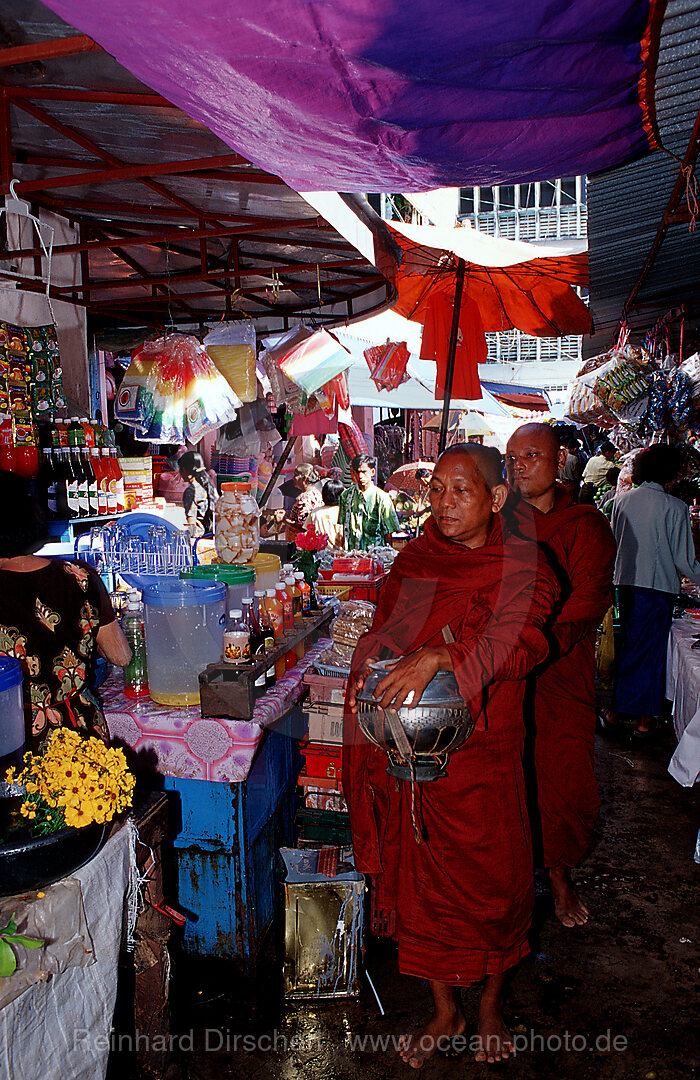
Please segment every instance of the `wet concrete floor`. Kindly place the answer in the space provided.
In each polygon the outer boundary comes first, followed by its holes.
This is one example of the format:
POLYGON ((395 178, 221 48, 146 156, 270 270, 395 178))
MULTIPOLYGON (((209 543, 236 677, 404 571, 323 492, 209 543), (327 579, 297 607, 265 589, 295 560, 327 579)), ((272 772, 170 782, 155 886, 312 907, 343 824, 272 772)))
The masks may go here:
MULTIPOLYGON (((586 928, 565 929, 554 919, 547 887, 539 882, 532 955, 514 972, 508 991, 505 1016, 522 1049, 509 1062, 494 1066, 477 1065, 468 1054, 457 1060, 432 1058, 421 1071, 426 1078, 485 1074, 487 1069, 517 1080, 687 1080, 700 1075, 700 1031, 697 989, 700 970, 700 923, 697 891, 700 869, 692 859, 700 818, 700 790, 683 790, 665 771, 676 742, 669 730, 654 744, 637 749, 597 738, 597 769, 603 801, 598 840, 576 879, 592 914, 586 928)), ((399 975, 393 944, 369 938, 367 966, 387 1014, 382 1017, 365 979, 360 999, 286 1004, 281 1001, 278 964, 272 954, 257 982, 245 984, 225 965, 176 959, 173 998, 175 1025, 184 1038, 176 1075, 188 1080, 293 1080, 376 1080, 413 1074, 392 1049, 372 1050, 370 1039, 396 1038, 428 1017, 430 1000, 425 983, 399 975)), ((468 1024, 474 1024, 479 990, 475 987, 462 993, 468 1024)))

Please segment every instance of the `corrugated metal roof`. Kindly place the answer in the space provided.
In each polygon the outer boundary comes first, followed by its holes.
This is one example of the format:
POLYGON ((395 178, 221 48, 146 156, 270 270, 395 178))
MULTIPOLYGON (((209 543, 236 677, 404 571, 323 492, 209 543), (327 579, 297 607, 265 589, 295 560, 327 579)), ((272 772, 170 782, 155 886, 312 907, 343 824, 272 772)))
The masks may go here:
MULTIPOLYGON (((595 329, 593 338, 584 338, 584 356, 592 356, 608 347, 616 333, 624 305, 648 255, 678 175, 679 162, 658 149, 639 161, 591 177, 588 184, 589 294, 595 329)), ((656 118, 661 144, 671 153, 682 159, 687 149, 700 102, 700 4, 695 0, 669 0, 662 25, 656 85, 656 118)), ((687 224, 671 224, 654 263, 638 295, 629 320, 635 337, 654 324, 658 317, 683 301, 690 306, 685 328, 685 343, 690 341, 700 322, 700 229, 690 233, 687 224)))
MULTIPOLYGON (((12 161, 10 174, 20 182, 19 195, 41 209, 63 214, 81 225, 81 242, 91 245, 88 255, 83 254, 83 290, 78 289, 77 302, 86 304, 92 332, 118 325, 158 325, 170 320, 186 325, 220 318, 225 311, 242 311, 257 319, 265 330, 277 329, 305 314, 333 324, 381 310, 392 296, 391 282, 303 198, 279 179, 246 162, 204 126, 156 95, 101 49, 1 68, 0 89, 9 102, 12 161), (144 167, 142 175, 119 175, 120 163, 144 167), (168 162, 195 162, 185 170, 156 171, 168 162)), ((37 0, 3 0, 0 12, 0 45, 7 47, 53 42, 76 32, 37 0)), ((382 223, 359 196, 352 196, 351 212, 381 240, 375 247, 388 275, 392 277, 392 243, 382 223)), ((17 253, 4 259, 0 247, 0 269, 18 270, 27 279, 36 272, 33 259, 17 253)), ((75 252, 54 257, 74 260, 75 252)))

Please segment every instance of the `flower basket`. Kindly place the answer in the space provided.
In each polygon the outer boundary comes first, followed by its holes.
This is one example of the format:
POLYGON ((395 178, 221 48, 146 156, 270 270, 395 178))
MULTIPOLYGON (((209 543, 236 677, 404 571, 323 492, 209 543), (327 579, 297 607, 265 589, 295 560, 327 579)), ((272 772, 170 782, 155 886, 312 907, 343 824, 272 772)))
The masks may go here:
POLYGON ((92 858, 101 847, 111 819, 130 805, 135 782, 121 750, 107 748, 99 739, 82 737, 70 729, 60 728, 53 732, 40 754, 25 754, 23 770, 15 777, 13 768, 6 775, 7 782, 0 793, 0 895, 8 895, 37 888, 67 876, 92 858))

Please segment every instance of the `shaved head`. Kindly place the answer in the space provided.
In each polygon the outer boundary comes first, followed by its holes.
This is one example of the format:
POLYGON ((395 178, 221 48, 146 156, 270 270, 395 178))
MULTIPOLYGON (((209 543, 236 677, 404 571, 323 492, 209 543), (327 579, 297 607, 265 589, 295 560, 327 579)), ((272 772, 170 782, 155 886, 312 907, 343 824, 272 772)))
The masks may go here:
POLYGON ((441 460, 457 456, 468 456, 473 460, 489 491, 499 484, 503 484, 503 463, 501 454, 496 448, 473 443, 458 443, 450 446, 438 457, 438 464, 441 460))
POLYGON ((540 423, 528 423, 517 429, 508 441, 506 456, 508 478, 511 488, 538 509, 547 513, 554 504, 558 471, 565 464, 566 450, 560 447, 558 432, 551 426, 540 423))
POLYGON ((560 447, 560 441, 558 431, 550 425, 542 423, 532 422, 517 428, 512 437, 521 436, 529 440, 543 441, 551 448, 552 452, 556 454, 560 447))

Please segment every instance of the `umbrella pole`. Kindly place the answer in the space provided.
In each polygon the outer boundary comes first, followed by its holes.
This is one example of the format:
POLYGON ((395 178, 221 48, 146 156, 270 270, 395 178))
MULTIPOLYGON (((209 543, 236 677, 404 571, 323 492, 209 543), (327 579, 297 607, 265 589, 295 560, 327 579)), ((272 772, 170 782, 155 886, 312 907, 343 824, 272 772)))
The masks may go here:
POLYGON ((443 408, 438 451, 440 454, 445 449, 449 424, 449 413, 453 379, 462 295, 465 272, 465 260, 460 258, 458 261, 456 279, 453 313, 448 353, 447 366, 445 380, 443 408))
POLYGON ((297 436, 289 436, 282 453, 276 464, 269 481, 258 501, 259 508, 263 510, 281 472, 284 467, 296 441, 297 436))

